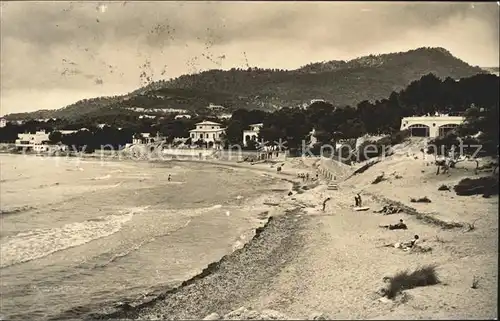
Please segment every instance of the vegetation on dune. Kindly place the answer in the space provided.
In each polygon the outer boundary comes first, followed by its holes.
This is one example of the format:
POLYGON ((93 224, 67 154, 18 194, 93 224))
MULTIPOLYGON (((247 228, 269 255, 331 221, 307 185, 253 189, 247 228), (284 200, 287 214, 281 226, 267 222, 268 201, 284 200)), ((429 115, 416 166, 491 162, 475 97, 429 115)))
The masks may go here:
POLYGON ((499 190, 498 187, 499 181, 498 176, 485 176, 487 177, 473 178, 475 179, 468 178, 462 179, 458 184, 454 186, 454 190, 456 194, 461 196, 480 195, 482 194, 485 198, 494 195, 498 195, 499 190))
POLYGON ((384 294, 388 299, 393 299, 399 294, 403 291, 411 289, 418 287, 426 286, 435 285, 440 283, 436 270, 436 267, 432 265, 428 266, 425 266, 417 269, 412 272, 407 271, 403 271, 398 273, 392 277, 388 277, 384 278, 388 281, 388 287, 384 290, 384 294))

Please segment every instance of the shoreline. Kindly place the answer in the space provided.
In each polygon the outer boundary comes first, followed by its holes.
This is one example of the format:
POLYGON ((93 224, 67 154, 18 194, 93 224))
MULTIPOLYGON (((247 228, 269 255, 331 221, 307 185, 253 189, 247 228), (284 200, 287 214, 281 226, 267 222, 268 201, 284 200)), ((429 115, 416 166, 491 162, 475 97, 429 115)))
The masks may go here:
MULTIPOLYGON (((115 308, 115 311, 100 313, 89 313, 84 320, 133 319, 201 319, 214 312, 221 313, 228 313, 237 306, 243 305, 253 297, 258 296, 260 288, 246 282, 246 277, 258 278, 264 282, 268 282, 272 278, 285 266, 304 245, 300 231, 307 218, 299 208, 285 210, 284 214, 269 217, 263 226, 255 229, 255 235, 243 247, 224 256, 219 260, 211 263, 199 273, 189 279, 157 296, 151 300, 134 305, 127 303, 115 308), (280 257, 279 263, 275 260, 280 257), (216 306, 218 311, 213 311, 216 306)), ((56 319, 68 317, 67 315, 56 319)))
MULTIPOLYGON (((281 240, 287 238, 289 229, 295 230, 299 228, 282 217, 292 217, 300 211, 300 207, 292 208, 282 208, 283 203, 290 203, 287 199, 283 199, 288 191, 293 191, 295 195, 300 190, 301 182, 291 173, 277 173, 271 169, 254 167, 247 163, 239 164, 230 162, 176 159, 169 162, 202 164, 247 170, 270 176, 279 182, 286 183, 282 196, 276 196, 271 205, 267 204, 269 214, 263 225, 249 231, 255 235, 240 247, 228 253, 216 261, 210 263, 198 273, 180 283, 176 283, 161 290, 161 288, 147 294, 144 299, 128 298, 117 304, 117 300, 112 300, 93 307, 74 307, 49 319, 50 320, 75 319, 105 319, 128 318, 151 306, 155 306, 158 302, 167 297, 181 293, 183 288, 190 286, 218 272, 221 265, 233 264, 239 260, 234 257, 248 256, 249 265, 255 255, 255 251, 262 252, 268 250, 269 238, 278 239, 276 243, 281 244, 281 240), (273 232, 265 232, 270 229, 282 231, 278 235, 273 232), (263 233, 267 235, 264 241, 261 236, 263 233)), ((281 247, 280 251, 285 252, 288 250, 281 247)), ((268 259, 272 261, 272 257, 268 255, 268 259)), ((257 199, 261 198, 264 194, 257 197, 257 199)))
POLYGON ((107 311, 99 311, 86 315, 85 319, 201 319, 216 313, 220 317, 241 307, 270 308, 288 313, 295 318, 309 318, 313 311, 343 319, 369 319, 402 317, 427 318, 431 317, 450 318, 492 317, 497 296, 490 285, 497 282, 498 224, 497 196, 488 200, 480 197, 457 196, 453 193, 439 191, 438 187, 444 183, 451 186, 463 178, 474 176, 473 172, 458 168, 452 176, 436 176, 434 168, 415 158, 390 157, 365 172, 340 181, 336 190, 330 190, 323 179, 308 185, 296 176, 297 172, 315 171, 314 167, 299 158, 299 164, 292 159, 286 160, 282 172, 277 172, 268 164, 257 164, 178 159, 173 161, 237 168, 267 174, 292 184, 293 195, 283 196, 269 208, 269 217, 264 226, 256 229, 254 236, 239 249, 210 264, 198 274, 146 302, 131 302, 107 311), (436 264, 443 284, 408 291, 409 302, 383 301, 376 293, 383 277, 399 271, 417 268, 423 264, 436 264), (389 249, 380 245, 404 241, 415 234, 419 234, 424 247, 430 247, 432 252, 412 253, 389 249), (371 212, 388 202, 403 206, 405 211, 388 216, 371 212), (353 211, 352 197, 360 190, 370 211, 362 212, 353 211), (379 228, 380 224, 391 224, 403 217, 409 230, 390 232, 379 228), (457 225, 450 229, 452 222, 473 222, 481 218, 475 230, 463 230, 457 225), (427 195, 433 200, 430 204, 409 203, 410 197, 427 195), (373 184, 373 179, 382 172, 390 173, 382 183, 373 184), (332 198, 325 213, 321 211, 321 203, 327 196, 332 198), (478 276, 482 279, 479 288, 470 288, 470 281, 478 276))

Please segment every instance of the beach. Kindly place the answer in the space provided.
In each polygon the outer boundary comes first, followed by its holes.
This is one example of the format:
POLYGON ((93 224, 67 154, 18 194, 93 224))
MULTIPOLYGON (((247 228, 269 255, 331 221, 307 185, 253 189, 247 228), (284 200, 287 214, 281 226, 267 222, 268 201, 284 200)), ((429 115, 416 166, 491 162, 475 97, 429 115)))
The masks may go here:
POLYGON ((2 316, 9 319, 47 319, 74 310, 70 317, 82 317, 88 312, 125 300, 145 300, 198 273, 208 264, 242 246, 252 237, 254 229, 265 223, 267 216, 263 203, 281 197, 290 187, 290 183, 278 180, 268 175, 213 165, 209 166, 192 163, 169 162, 155 163, 128 161, 115 162, 92 159, 63 158, 14 155, 1 155, 1 258, 2 316))
MULTIPOLYGON (((166 319, 284 319, 444 319, 497 318, 498 197, 458 196, 452 191, 439 191, 438 187, 443 184, 453 185, 464 177, 474 177, 475 164, 462 163, 449 175, 437 176, 431 159, 423 159, 421 154, 408 154, 403 150, 373 166, 363 173, 338 182, 338 190, 328 190, 326 181, 305 190, 296 185, 295 193, 275 207, 274 218, 242 249, 207 267, 204 272, 146 304, 136 305, 132 304, 107 314, 95 314, 95 318, 166 319), (405 270, 412 270, 427 265, 435 265, 440 282, 435 285, 407 290, 398 299, 390 300, 380 296, 377 292, 384 285, 383 278, 405 270), (432 249, 428 252, 404 251, 382 245, 411 239, 414 234, 419 234, 422 248, 432 249), (397 202, 408 207, 405 212, 389 215, 374 213, 388 202, 397 202), (408 226, 408 230, 387 231, 378 225, 395 223, 402 218, 408 226), (353 211, 355 193, 361 194, 368 211, 353 211), (410 197, 429 197, 433 202, 424 204, 411 202, 410 197), (388 178, 379 184, 371 184, 382 171, 388 178), (325 212, 321 211, 321 203, 327 197, 331 197, 325 212), (474 222, 474 230, 466 228, 474 222), (443 222, 455 227, 445 228, 443 222)), ((290 174, 308 169, 312 172, 317 161, 288 160, 283 169, 290 174)), ((264 164, 251 166, 270 167, 264 164)))
MULTIPOLYGON (((281 318, 296 319, 340 318, 353 319, 402 319, 497 318, 498 246, 498 197, 458 196, 452 191, 439 191, 438 187, 443 184, 454 186, 461 178, 492 174, 473 172, 474 164, 462 163, 448 175, 437 176, 430 160, 403 150, 371 167, 360 175, 345 175, 364 164, 351 167, 338 166, 337 190, 328 189, 328 180, 320 178, 320 182, 304 182, 296 177, 298 173, 307 172, 314 178, 320 160, 313 158, 296 158, 285 161, 281 174, 276 172, 276 164, 254 164, 216 161, 206 162, 183 162, 183 166, 217 166, 226 170, 240 170, 288 180, 287 188, 293 183, 293 195, 287 195, 289 189, 284 189, 272 200, 254 199, 261 206, 257 212, 264 213, 259 226, 248 230, 248 237, 240 242, 241 247, 219 252, 203 262, 198 260, 199 271, 192 270, 168 285, 157 282, 157 292, 141 300, 124 300, 107 305, 67 310, 56 318, 127 319, 199 319, 205 317, 235 319, 281 318), (435 265, 440 284, 406 290, 404 300, 388 300, 376 294, 383 284, 383 278, 404 270, 411 270, 428 264, 435 265), (422 253, 382 246, 411 239, 414 234, 419 234, 421 245, 432 250, 422 253), (388 215, 373 212, 392 202, 406 206, 404 212, 388 215), (402 218, 408 226, 407 230, 389 231, 378 226, 395 223, 402 218), (355 193, 359 192, 368 211, 353 211, 355 193), (424 196, 430 198, 432 203, 412 203, 409 199, 424 196), (386 179, 377 184, 371 184, 382 172, 386 179), (327 197, 331 198, 323 212, 320 205, 327 197), (466 229, 473 222, 474 230, 466 229), (443 228, 447 224, 455 227, 443 228)), ((152 271, 145 270, 139 274, 151 275, 152 271)))

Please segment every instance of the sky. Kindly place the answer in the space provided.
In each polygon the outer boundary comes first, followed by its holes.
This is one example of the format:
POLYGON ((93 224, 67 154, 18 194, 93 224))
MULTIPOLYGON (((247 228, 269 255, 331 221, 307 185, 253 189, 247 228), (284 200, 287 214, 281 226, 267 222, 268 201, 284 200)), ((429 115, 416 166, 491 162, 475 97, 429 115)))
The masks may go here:
POLYGON ((152 2, 148 1, 90 2, 9 1, 1 3, 1 69, 0 115, 44 109, 58 109, 81 99, 109 95, 125 94, 142 86, 149 78, 154 80, 167 79, 204 70, 253 67, 291 69, 313 62, 333 60, 347 60, 366 55, 405 51, 421 47, 442 47, 469 64, 490 67, 499 66, 499 3, 443 2, 252 2, 214 1, 152 2))

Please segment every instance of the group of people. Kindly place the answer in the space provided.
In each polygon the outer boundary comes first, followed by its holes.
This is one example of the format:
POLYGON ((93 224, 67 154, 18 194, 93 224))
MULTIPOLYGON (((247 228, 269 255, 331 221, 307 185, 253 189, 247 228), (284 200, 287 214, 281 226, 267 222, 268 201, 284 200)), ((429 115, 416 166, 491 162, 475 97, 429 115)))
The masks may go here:
POLYGON ((303 182, 308 181, 309 181, 310 177, 309 173, 298 173, 297 176, 298 178, 302 178, 303 182))
MULTIPOLYGON (((383 245, 386 247, 393 247, 401 249, 407 251, 414 248, 419 239, 419 235, 414 235, 414 237, 412 240, 405 242, 398 242, 393 244, 383 245)), ((408 228, 404 222, 401 218, 398 223, 394 224, 384 225, 379 225, 379 227, 384 228, 390 230, 407 230, 408 228)), ((359 193, 354 196, 355 202, 355 207, 362 207, 362 200, 359 193)), ((332 199, 329 197, 323 201, 322 206, 322 211, 325 212, 327 202, 332 199)))
MULTIPOLYGON (((392 247, 400 249, 407 251, 413 249, 419 239, 419 235, 414 235, 413 239, 409 241, 405 242, 400 242, 384 245, 384 247, 392 247)), ((384 225, 379 225, 379 227, 384 228, 390 230, 400 230, 398 229, 406 230, 408 229, 407 225, 404 223, 403 219, 400 219, 398 223, 394 224, 384 225)))
MULTIPOLYGON (((310 180, 314 181, 314 178, 311 177, 309 173, 298 173, 297 176, 298 178, 302 178, 303 182, 308 182, 310 180)), ((316 174, 316 180, 320 179, 319 178, 319 174, 317 172, 316 174)))

